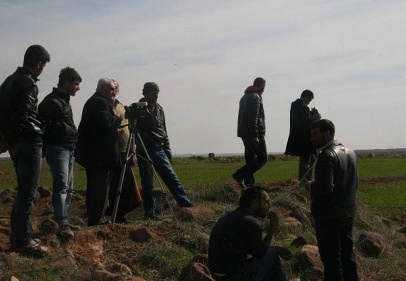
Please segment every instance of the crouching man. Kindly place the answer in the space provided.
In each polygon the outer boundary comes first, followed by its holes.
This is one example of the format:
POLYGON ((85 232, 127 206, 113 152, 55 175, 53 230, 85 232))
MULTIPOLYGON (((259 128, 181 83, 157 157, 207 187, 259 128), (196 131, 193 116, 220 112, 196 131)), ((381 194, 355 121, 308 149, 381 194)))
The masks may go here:
POLYGON ((213 276, 217 280, 247 280, 266 281, 273 280, 278 281, 283 280, 287 280, 285 274, 282 270, 280 260, 278 255, 274 249, 270 247, 273 236, 279 221, 277 214, 270 212, 270 199, 268 195, 261 187, 255 186, 246 188, 242 192, 239 201, 239 207, 235 210, 224 215, 215 225, 210 236, 208 257, 209 261, 209 268, 213 276), (263 230, 259 218, 265 218, 268 216, 270 220, 269 228, 264 239, 262 239, 262 234, 263 230))

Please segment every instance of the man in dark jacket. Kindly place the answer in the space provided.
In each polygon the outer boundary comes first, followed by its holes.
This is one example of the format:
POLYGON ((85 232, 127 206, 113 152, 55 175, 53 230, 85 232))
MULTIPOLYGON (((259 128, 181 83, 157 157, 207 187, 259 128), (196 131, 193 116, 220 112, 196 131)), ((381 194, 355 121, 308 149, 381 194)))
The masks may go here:
POLYGON ((100 224, 103 216, 104 206, 111 181, 111 176, 115 169, 121 165, 120 154, 118 144, 118 129, 120 125, 121 118, 115 115, 113 109, 113 103, 115 96, 115 86, 112 80, 107 78, 102 78, 98 82, 96 93, 88 99, 84 106, 80 123, 78 129, 78 141, 76 151, 76 161, 86 168, 87 186, 86 199, 88 222, 89 226, 100 224))
POLYGON ((262 94, 264 90, 266 82, 263 78, 257 77, 254 81, 253 85, 248 87, 240 101, 239 105, 238 124, 237 136, 241 138, 244 144, 245 152, 244 152, 246 164, 235 172, 232 176, 234 180, 238 183, 241 188, 245 188, 246 186, 255 184, 254 173, 264 166, 267 161, 267 152, 265 140, 265 117, 262 99, 262 94))
POLYGON ((4 81, 0 88, 0 119, 1 129, 7 142, 11 158, 13 162, 17 178, 17 194, 13 206, 11 217, 11 224, 10 243, 11 249, 25 253, 41 256, 47 253, 47 248, 41 245, 31 238, 29 218, 33 205, 39 179, 42 154, 42 130, 43 124, 37 110, 38 94, 38 88, 36 83, 45 66, 50 60, 50 56, 46 49, 39 45, 32 45, 25 51, 23 67, 18 67, 17 70, 4 81))
POLYGON ((286 280, 285 274, 282 270, 280 260, 275 248, 271 247, 271 243, 275 232, 279 222, 279 219, 275 212, 270 212, 271 201, 267 193, 261 187, 255 186, 244 189, 239 200, 239 207, 233 211, 226 214, 220 218, 213 228, 210 236, 208 254, 208 260, 209 268, 213 276, 218 280, 246 280, 267 281, 271 280, 280 281, 286 280), (263 234, 262 224, 259 219, 264 219, 269 216, 269 227, 264 238, 262 238, 263 234))
POLYGON ((153 194, 153 168, 158 173, 174 197, 180 207, 192 207, 193 205, 187 195, 184 188, 173 169, 171 162, 172 156, 166 126, 164 111, 162 107, 157 103, 159 88, 157 84, 153 82, 148 82, 144 84, 143 93, 144 98, 139 101, 143 102, 147 102, 147 106, 138 110, 136 116, 137 129, 148 153, 152 161, 152 165, 149 161, 141 143, 136 139, 136 150, 137 158, 141 180, 142 190, 143 205, 145 213, 145 219, 158 219, 155 212, 155 200, 153 194))
POLYGON ((285 152, 286 155, 299 156, 299 181, 303 181, 305 176, 306 180, 311 180, 312 176, 312 172, 311 168, 314 163, 315 157, 315 150, 310 140, 310 133, 311 125, 316 121, 320 119, 320 116, 316 108, 310 110, 308 105, 314 97, 313 91, 305 90, 302 93, 300 98, 291 103, 290 116, 290 131, 285 152))
POLYGON ((311 212, 315 220, 316 236, 320 254, 324 267, 324 280, 329 281, 335 280, 344 281, 349 281, 358 280, 356 262, 353 251, 353 245, 352 234, 356 205, 356 192, 358 185, 357 161, 354 152, 347 148, 342 144, 334 139, 335 129, 334 125, 330 120, 321 119, 312 126, 311 133, 311 140, 315 147, 319 149, 319 154, 315 169, 315 180, 310 184, 311 196, 311 212))
POLYGON ((66 239, 70 239, 75 236, 68 223, 68 208, 72 199, 73 191, 73 177, 74 149, 76 145, 77 137, 77 130, 73 120, 73 116, 70 101, 70 97, 75 95, 80 88, 79 86, 82 79, 77 71, 69 66, 60 71, 58 84, 49 95, 48 94, 39 105, 38 110, 45 123, 44 138, 44 154, 50 168, 53 179, 53 184, 52 201, 54 209, 54 217, 59 225, 59 234, 66 239))

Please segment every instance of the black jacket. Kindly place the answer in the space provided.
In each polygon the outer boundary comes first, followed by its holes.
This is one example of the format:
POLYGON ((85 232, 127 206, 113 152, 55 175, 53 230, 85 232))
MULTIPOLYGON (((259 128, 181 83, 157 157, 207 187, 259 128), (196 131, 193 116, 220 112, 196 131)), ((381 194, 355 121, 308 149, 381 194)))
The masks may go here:
MULTIPOLYGON (((148 107, 139 108, 136 113, 136 123, 138 131, 147 149, 159 150, 162 149, 170 154, 170 145, 166 127, 165 115, 163 109, 157 102, 155 110, 152 114, 148 109, 148 107)), ((140 151, 141 146, 137 143, 137 150, 140 151)), ((144 101, 142 98, 140 101, 144 101)))
POLYGON ((311 185, 311 210, 312 214, 315 219, 326 219, 354 217, 356 206, 356 191, 358 187, 357 158, 353 151, 345 147, 337 141, 331 141, 322 148, 317 161, 315 169, 315 180, 311 185))
POLYGON ((1 129, 8 144, 11 144, 20 138, 32 139, 39 142, 42 142, 43 127, 43 123, 37 111, 38 93, 38 88, 36 82, 39 80, 30 73, 26 68, 18 67, 16 71, 6 79, 0 87, 0 119, 1 129))
POLYGON ((316 121, 320 119, 318 115, 313 116, 310 111, 309 107, 300 99, 298 99, 291 103, 290 116, 290 131, 286 147, 285 154, 299 156, 308 154, 315 153, 315 149, 311 143, 310 138, 311 125, 316 121))
POLYGON ((75 152, 76 162, 85 167, 85 168, 92 167, 106 169, 111 169, 119 167, 121 164, 121 157, 118 145, 118 129, 121 119, 114 114, 112 103, 110 102, 100 94, 96 92, 93 96, 88 99, 84 106, 80 123, 78 129, 78 140, 75 152))
POLYGON ((45 123, 44 136, 44 145, 54 145, 63 147, 69 149, 74 149, 76 144, 77 136, 77 129, 74 123, 73 118, 72 109, 70 103, 70 96, 62 92, 58 88, 54 88, 52 92, 44 98, 44 100, 38 105, 38 111, 45 123))
POLYGON ((265 135, 266 128, 265 125, 265 116, 262 99, 262 96, 257 93, 249 91, 250 87, 246 91, 244 95, 240 100, 239 106, 238 121, 237 136, 244 138, 252 138, 265 135))

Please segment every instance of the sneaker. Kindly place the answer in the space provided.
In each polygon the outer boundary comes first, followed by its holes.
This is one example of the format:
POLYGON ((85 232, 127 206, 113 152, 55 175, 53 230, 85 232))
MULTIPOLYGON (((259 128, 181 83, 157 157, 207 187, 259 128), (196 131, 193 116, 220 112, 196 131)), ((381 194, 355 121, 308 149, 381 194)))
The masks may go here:
POLYGON ((32 256, 37 257, 43 257, 47 255, 48 251, 48 247, 42 245, 33 240, 31 240, 28 244, 22 247, 15 249, 15 251, 20 253, 24 255, 32 256))
POLYGON ((235 172, 232 176, 232 177, 235 181, 240 187, 241 189, 245 189, 246 187, 243 181, 243 179, 238 177, 236 173, 235 172))
POLYGON ((74 238, 74 233, 70 228, 68 225, 69 224, 65 224, 60 227, 58 235, 62 238, 66 240, 70 240, 70 239, 74 238))
POLYGON ((74 231, 78 231, 82 229, 81 228, 79 225, 76 225, 69 223, 67 224, 70 229, 74 231))

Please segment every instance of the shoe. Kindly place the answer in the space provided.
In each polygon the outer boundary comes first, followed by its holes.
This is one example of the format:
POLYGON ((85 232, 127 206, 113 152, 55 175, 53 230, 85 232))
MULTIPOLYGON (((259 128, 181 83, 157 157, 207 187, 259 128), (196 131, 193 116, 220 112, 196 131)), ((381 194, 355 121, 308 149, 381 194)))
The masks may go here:
POLYGON ((159 221, 161 220, 157 215, 153 214, 148 214, 147 216, 147 213, 144 217, 144 220, 148 220, 159 221))
POLYGON ((235 181, 240 187, 241 189, 245 189, 246 187, 243 181, 243 179, 238 177, 236 173, 235 172, 232 176, 232 177, 235 181))
POLYGON ((78 231, 82 229, 81 228, 79 225, 76 225, 69 223, 67 224, 70 229, 74 231, 78 231))
POLYGON ((64 225, 60 226, 58 235, 65 240, 72 240, 70 239, 74 238, 74 233, 67 224, 62 224, 64 225))
POLYGON ((48 251, 48 247, 42 245, 33 240, 32 240, 26 245, 15 249, 15 251, 20 253, 24 255, 32 256, 37 257, 43 257, 47 255, 48 251))

